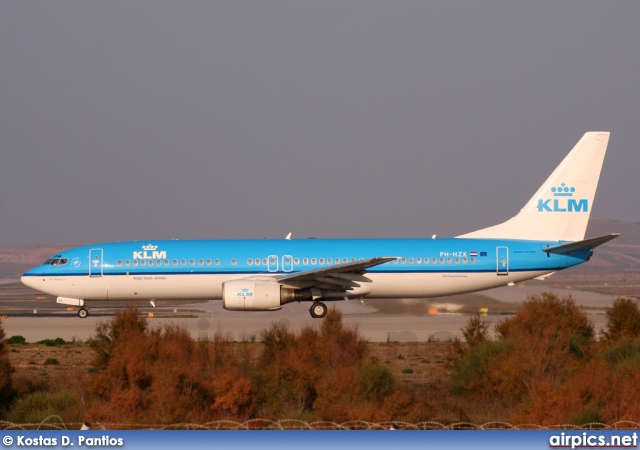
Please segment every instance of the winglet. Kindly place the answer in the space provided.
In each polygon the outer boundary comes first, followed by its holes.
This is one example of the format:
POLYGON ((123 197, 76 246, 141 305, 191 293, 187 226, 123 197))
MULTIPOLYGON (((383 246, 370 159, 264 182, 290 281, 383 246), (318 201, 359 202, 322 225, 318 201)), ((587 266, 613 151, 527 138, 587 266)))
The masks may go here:
POLYGON ((286 235, 285 240, 291 240, 292 233, 290 231, 287 236, 286 235))

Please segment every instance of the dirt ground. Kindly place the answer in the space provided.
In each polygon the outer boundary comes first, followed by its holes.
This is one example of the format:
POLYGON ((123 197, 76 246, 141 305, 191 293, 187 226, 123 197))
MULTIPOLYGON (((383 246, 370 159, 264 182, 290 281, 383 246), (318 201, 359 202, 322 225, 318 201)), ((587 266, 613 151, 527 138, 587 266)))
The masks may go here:
MULTIPOLYGON (((448 349, 450 344, 446 342, 404 342, 400 343, 369 343, 368 347, 371 357, 376 361, 389 367, 393 373, 405 386, 416 385, 425 385, 445 378, 448 372, 445 366, 448 349)), ((90 347, 84 342, 72 343, 55 346, 47 346, 43 344, 20 344, 9 345, 11 362, 16 371, 14 376, 32 379, 34 377, 55 379, 60 378, 71 378, 78 369, 88 372, 90 370, 94 354, 90 347)), ((260 346, 259 343, 240 345, 251 345, 260 346)))

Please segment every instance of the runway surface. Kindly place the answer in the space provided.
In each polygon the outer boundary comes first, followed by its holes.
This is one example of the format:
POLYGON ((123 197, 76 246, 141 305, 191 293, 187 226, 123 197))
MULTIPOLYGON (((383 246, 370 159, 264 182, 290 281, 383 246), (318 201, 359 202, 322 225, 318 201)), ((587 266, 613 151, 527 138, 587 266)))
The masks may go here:
MULTIPOLYGON (((287 304, 280 311, 268 312, 232 312, 223 310, 220 300, 211 302, 177 306, 178 312, 173 316, 148 318, 151 327, 158 327, 170 323, 185 327, 194 338, 212 338, 216 332, 226 333, 235 340, 249 339, 253 336, 259 340, 261 331, 267 328, 275 321, 283 322, 296 331, 307 325, 320 326, 321 320, 310 318, 308 311, 309 304, 287 304), (178 317, 186 315, 194 317, 178 317)), ((461 335, 460 330, 469 319, 469 315, 437 315, 431 316, 387 315, 376 313, 374 309, 355 301, 329 303, 330 307, 334 305, 342 311, 345 325, 357 325, 361 336, 372 342, 398 341, 403 342, 422 342, 432 339, 444 340, 461 335)), ((29 342, 58 337, 68 340, 74 339, 85 340, 95 333, 96 324, 107 319, 113 314, 113 310, 92 309, 89 318, 80 319, 73 312, 36 317, 25 316, 5 318, 3 322, 6 336, 21 335, 29 342)), ((483 294, 498 300, 519 303, 523 302, 528 294, 550 291, 562 296, 572 294, 577 303, 587 308, 600 308, 586 310, 597 332, 605 326, 604 308, 612 303, 613 296, 571 290, 550 288, 546 286, 506 287, 483 292, 483 294)), ((488 319, 495 324, 507 317, 488 315, 488 319)))

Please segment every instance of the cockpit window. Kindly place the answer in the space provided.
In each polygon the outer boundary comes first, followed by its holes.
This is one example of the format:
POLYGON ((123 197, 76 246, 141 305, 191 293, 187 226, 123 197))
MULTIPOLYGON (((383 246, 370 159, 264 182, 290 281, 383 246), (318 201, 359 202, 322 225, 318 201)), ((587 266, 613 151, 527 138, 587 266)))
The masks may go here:
POLYGON ((60 266, 64 265, 68 263, 68 259, 66 258, 50 258, 49 260, 48 258, 44 264, 49 264, 55 266, 60 266))

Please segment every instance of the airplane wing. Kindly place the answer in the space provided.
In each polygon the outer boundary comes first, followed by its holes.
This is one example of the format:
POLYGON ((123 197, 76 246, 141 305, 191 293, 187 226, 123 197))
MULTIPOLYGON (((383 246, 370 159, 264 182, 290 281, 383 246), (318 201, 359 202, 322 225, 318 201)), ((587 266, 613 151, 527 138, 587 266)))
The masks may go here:
POLYGON ((577 252, 581 252, 593 249, 621 235, 617 233, 579 241, 567 243, 551 247, 542 248, 543 252, 567 255, 577 252))
POLYGON ((347 263, 339 264, 311 270, 289 274, 282 275, 277 278, 278 282, 298 288, 310 288, 327 289, 339 291, 350 291, 361 286, 360 283, 367 283, 372 281, 364 275, 368 268, 380 265, 397 259, 397 257, 376 257, 369 259, 347 263))

